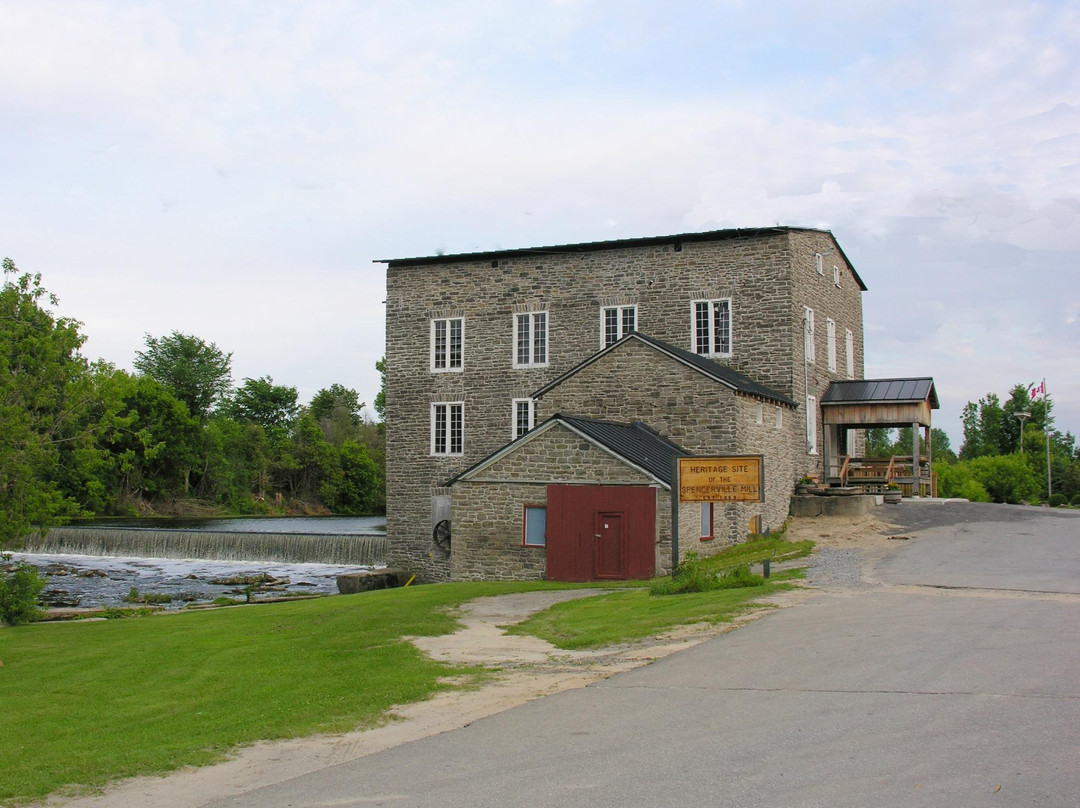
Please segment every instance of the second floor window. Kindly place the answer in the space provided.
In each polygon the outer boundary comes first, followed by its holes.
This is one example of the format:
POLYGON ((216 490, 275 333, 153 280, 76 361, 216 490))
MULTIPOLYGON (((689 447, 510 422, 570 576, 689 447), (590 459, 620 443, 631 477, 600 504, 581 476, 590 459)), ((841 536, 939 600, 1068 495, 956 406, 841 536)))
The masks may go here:
POLYGON ((846 330, 845 335, 846 372, 847 379, 854 379, 854 339, 852 330, 846 330))
POLYGON ((432 404, 432 436, 431 451, 433 455, 459 455, 463 453, 463 402, 458 402, 432 404))
POLYGON ((814 363, 816 358, 815 339, 814 310, 808 307, 804 307, 804 350, 806 362, 814 363))
POLYGON ((432 319, 431 324, 431 371, 459 371, 463 369, 463 318, 449 318, 445 319, 432 319))
POLYGON ((613 344, 628 334, 636 331, 636 320, 637 308, 634 304, 627 306, 619 306, 603 307, 602 312, 602 347, 607 347, 613 344))
POLYGON ((514 342, 515 348, 514 367, 543 366, 548 363, 548 327, 547 312, 516 313, 514 323, 514 342))
POLYGON ((731 298, 717 300, 700 300, 692 302, 692 334, 695 353, 702 355, 721 356, 732 356, 732 333, 731 298))
POLYGON ((831 318, 826 320, 827 330, 826 338, 827 340, 827 359, 829 371, 835 372, 837 368, 836 323, 831 318))
POLYGON ((531 399, 513 399, 513 422, 512 437, 515 439, 524 435, 532 429, 534 425, 535 410, 534 401, 531 399))

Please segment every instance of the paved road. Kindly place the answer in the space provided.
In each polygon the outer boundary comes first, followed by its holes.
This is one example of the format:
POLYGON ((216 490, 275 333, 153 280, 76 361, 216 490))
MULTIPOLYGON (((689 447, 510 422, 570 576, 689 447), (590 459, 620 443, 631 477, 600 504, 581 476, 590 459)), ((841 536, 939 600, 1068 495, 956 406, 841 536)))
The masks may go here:
POLYGON ((1077 806, 1080 802, 1080 596, 1076 595, 1080 553, 1080 513, 1059 514, 1018 507, 905 503, 889 513, 911 538, 873 572, 880 585, 856 592, 820 593, 802 605, 770 614, 746 627, 649 666, 581 690, 569 691, 477 722, 464 729, 426 739, 212 805, 223 806, 511 806, 694 806, 1077 806))

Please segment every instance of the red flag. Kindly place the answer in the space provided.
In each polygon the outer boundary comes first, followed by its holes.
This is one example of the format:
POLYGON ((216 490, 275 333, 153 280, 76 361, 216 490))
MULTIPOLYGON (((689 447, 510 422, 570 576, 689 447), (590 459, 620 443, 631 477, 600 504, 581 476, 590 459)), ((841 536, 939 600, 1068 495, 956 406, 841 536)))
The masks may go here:
POLYGON ((1032 387, 1031 392, 1031 397, 1033 401, 1036 398, 1038 394, 1042 393, 1045 397, 1045 380, 1042 380, 1039 385, 1032 387))

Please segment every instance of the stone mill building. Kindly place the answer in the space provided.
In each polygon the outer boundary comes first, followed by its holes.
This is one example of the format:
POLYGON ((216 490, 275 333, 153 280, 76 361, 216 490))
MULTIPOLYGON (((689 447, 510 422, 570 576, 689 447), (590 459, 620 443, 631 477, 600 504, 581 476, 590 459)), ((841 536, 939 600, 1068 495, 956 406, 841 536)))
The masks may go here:
POLYGON ((762 502, 680 504, 677 546, 704 554, 784 522, 794 483, 805 474, 821 477, 823 449, 842 454, 862 433, 822 426, 819 403, 831 381, 863 378, 862 281, 830 231, 797 227, 766 227, 474 253, 387 260, 386 396, 387 531, 391 560, 430 581, 490 578, 579 580, 647 577, 671 568, 671 489, 674 458, 706 455, 755 455, 763 458, 764 497, 762 502))

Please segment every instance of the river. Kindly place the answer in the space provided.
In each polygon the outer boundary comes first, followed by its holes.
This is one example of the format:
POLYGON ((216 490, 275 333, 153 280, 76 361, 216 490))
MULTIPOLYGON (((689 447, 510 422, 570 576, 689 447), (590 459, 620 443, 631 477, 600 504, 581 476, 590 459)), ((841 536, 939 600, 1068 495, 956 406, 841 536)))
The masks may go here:
MULTIPOLYGON (((378 565, 317 563, 239 559, 167 558, 126 555, 95 555, 67 552, 33 552, 29 552, 11 553, 14 559, 29 562, 48 578, 42 599, 47 605, 57 607, 92 607, 126 605, 123 599, 135 590, 141 595, 156 595, 158 600, 172 599, 160 605, 168 609, 179 609, 189 603, 205 603, 223 595, 245 601, 245 582, 256 576, 272 579, 258 586, 254 598, 286 594, 336 594, 336 576, 369 569, 378 565)), ((384 535, 385 517, 264 517, 260 518, 171 519, 108 519, 74 523, 72 527, 92 529, 100 533, 110 530, 158 535, 174 531, 185 534, 193 532, 253 534, 290 534, 369 537, 384 535)))

